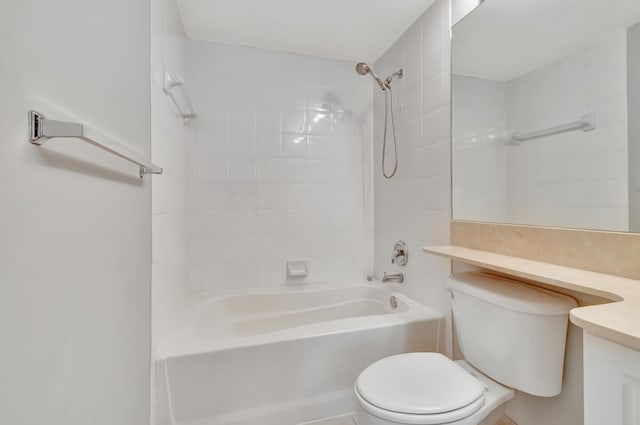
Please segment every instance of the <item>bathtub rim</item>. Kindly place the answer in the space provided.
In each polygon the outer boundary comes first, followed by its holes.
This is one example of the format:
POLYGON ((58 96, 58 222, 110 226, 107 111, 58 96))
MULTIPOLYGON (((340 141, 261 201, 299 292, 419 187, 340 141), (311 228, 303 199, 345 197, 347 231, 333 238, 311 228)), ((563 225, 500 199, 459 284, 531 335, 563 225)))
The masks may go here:
POLYGON ((192 294, 183 307, 183 312, 169 332, 161 339, 154 356, 154 360, 161 360, 170 358, 204 354, 211 352, 229 350, 250 346, 270 344, 320 337, 338 333, 356 332, 381 327, 402 326, 426 320, 437 320, 444 321, 445 317, 442 313, 421 304, 409 297, 399 292, 392 286, 376 281, 367 281, 363 280, 332 283, 313 283, 298 285, 240 289, 225 291, 206 291, 192 294), (265 333, 258 336, 241 337, 223 342, 195 341, 184 332, 193 318, 194 311, 203 303, 211 303, 224 298, 236 296, 253 295, 327 292, 347 288, 357 288, 381 290, 385 291, 387 296, 395 296, 409 308, 405 311, 332 320, 265 333), (344 326, 347 322, 351 326, 344 326))

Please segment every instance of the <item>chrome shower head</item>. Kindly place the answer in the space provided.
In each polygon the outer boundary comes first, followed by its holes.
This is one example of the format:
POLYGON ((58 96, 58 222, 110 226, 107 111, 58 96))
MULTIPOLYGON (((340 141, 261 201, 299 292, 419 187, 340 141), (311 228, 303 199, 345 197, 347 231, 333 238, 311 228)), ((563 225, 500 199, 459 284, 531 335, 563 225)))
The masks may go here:
POLYGON ((358 74, 363 76, 367 74, 371 71, 371 69, 368 64, 361 62, 359 64, 358 62, 355 68, 358 74))
POLYGON ((382 80, 373 70, 368 64, 361 62, 356 65, 355 69, 358 74, 362 76, 369 74, 372 76, 382 90, 385 90, 385 86, 383 81, 382 80))

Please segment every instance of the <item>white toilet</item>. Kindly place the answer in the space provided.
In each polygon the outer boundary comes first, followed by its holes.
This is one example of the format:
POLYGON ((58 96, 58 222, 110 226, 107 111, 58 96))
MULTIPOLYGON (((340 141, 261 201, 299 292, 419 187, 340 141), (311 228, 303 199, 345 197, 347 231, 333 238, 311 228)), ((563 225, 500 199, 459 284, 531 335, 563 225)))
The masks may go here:
POLYGON ((561 393, 565 346, 569 312, 577 303, 570 297, 496 276, 480 273, 461 273, 455 275, 450 285, 454 325, 460 348, 466 360, 452 361, 439 353, 410 353, 387 357, 368 366, 359 376, 354 386, 356 401, 356 422, 360 425, 436 424, 470 425, 495 425, 503 415, 505 402, 513 397, 514 389, 537 396, 551 397, 561 393))

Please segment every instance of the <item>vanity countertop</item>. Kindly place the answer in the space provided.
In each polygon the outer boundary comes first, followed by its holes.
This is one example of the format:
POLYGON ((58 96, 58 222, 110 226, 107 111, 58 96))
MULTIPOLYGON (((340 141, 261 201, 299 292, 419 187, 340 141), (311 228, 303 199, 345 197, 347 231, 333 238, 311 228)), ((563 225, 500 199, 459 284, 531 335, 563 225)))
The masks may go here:
POLYGON ((593 334, 630 348, 640 351, 640 281, 632 279, 594 272, 478 250, 457 246, 430 246, 422 248, 424 252, 448 258, 478 267, 521 278, 600 297, 612 301, 608 303, 579 307, 570 311, 570 318, 573 323, 593 334))

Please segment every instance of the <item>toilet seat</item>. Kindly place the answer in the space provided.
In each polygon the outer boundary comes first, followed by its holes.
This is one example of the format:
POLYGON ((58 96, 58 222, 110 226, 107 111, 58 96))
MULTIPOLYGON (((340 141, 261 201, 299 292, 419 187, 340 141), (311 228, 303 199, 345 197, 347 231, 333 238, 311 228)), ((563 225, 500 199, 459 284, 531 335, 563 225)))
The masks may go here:
POLYGON ((435 353, 408 353, 385 358, 367 367, 356 380, 355 391, 358 401, 364 410, 377 417, 394 422, 408 424, 441 424, 456 421, 471 415, 480 409, 485 403, 484 395, 485 387, 468 372, 441 354, 435 353))
POLYGON ((360 407, 373 416, 383 419, 392 423, 412 425, 429 425, 448 424, 471 416, 483 407, 485 403, 484 397, 479 398, 470 404, 460 409, 454 411, 437 414, 411 414, 395 412, 382 409, 372 405, 362 398, 357 391, 355 393, 360 407))

